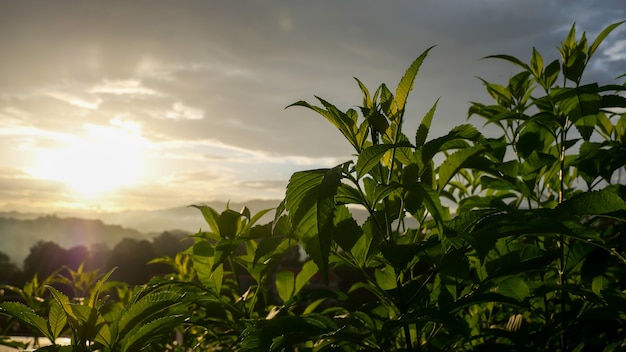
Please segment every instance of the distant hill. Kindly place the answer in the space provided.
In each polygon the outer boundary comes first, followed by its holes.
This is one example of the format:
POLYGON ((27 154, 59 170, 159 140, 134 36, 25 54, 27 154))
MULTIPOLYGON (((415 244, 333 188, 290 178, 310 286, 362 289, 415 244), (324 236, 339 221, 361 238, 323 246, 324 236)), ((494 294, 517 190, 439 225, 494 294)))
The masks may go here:
MULTIPOLYGON (((184 206, 174 208, 151 211, 129 211, 106 213, 70 213, 44 214, 12 212, 0 212, 0 251, 7 253, 16 264, 21 265, 24 259, 29 253, 30 248, 39 241, 52 241, 67 249, 79 245, 89 246, 100 243, 106 244, 111 248, 124 238, 145 239, 150 239, 166 231, 181 231, 189 233, 194 233, 201 229, 206 231, 208 227, 199 210, 184 206)), ((251 200, 246 202, 238 203, 233 202, 228 205, 231 209, 239 211, 245 204, 253 214, 263 209, 274 208, 279 204, 280 200, 251 200)), ((204 203, 220 212, 226 208, 227 202, 213 201, 204 203)), ((262 218, 260 223, 267 223, 273 219, 275 213, 271 212, 262 218)))
POLYGON ((7 218, 0 218, 0 238, 2 242, 0 250, 10 256, 16 264, 21 265, 24 259, 29 253, 30 248, 39 241, 52 241, 67 249, 80 245, 90 246, 94 244, 102 243, 111 247, 124 238, 147 239, 151 237, 136 230, 116 225, 106 225, 100 220, 93 220, 74 218, 62 218, 52 215, 48 215, 32 219, 21 219, 13 217, 7 218))
MULTIPOLYGON (((52 241, 67 249, 80 245, 90 246, 94 244, 103 243, 112 248, 124 238, 145 239, 152 239, 165 231, 176 232, 194 233, 200 230, 208 230, 208 226, 199 210, 192 207, 183 206, 173 208, 150 211, 140 211, 132 210, 120 212, 102 213, 71 213, 43 214, 12 212, 0 212, 0 251, 7 253, 16 264, 22 265, 24 259, 29 253, 30 248, 39 241, 52 241)), ((253 214, 265 209, 277 208, 281 200, 250 200, 245 202, 232 202, 228 205, 231 209, 239 211, 246 205, 253 214)), ((227 202, 219 201, 212 201, 198 204, 205 204, 220 212, 226 209, 227 202)), ((357 221, 362 222, 367 218, 367 214, 364 210, 351 209, 357 221)), ((259 220, 259 224, 264 224, 274 219, 275 212, 271 211, 259 220)))
MULTIPOLYGON (((208 226, 204 220, 199 210, 195 208, 187 206, 151 211, 129 211, 110 213, 105 213, 93 214, 94 217, 102 220, 106 223, 117 224, 147 233, 159 233, 165 230, 183 230, 189 232, 196 232, 201 229, 207 230, 208 226)), ((239 212, 246 205, 253 214, 265 209, 276 208, 279 204, 281 200, 251 200, 243 202, 230 202, 229 208, 239 212)), ((200 203, 211 207, 220 212, 226 209, 227 202, 221 201, 210 201, 208 202, 200 203)), ((261 220, 260 223, 266 223, 274 219, 274 211, 267 213, 261 220)))

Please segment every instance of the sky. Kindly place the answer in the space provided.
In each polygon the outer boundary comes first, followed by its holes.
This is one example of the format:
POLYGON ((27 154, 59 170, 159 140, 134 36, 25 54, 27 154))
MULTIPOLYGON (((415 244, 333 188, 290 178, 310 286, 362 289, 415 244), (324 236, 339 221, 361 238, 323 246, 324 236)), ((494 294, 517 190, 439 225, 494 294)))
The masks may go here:
MULTIPOLYGON (((296 171, 333 166, 351 158, 351 147, 325 119, 306 108, 286 106, 302 99, 313 103, 317 94, 344 110, 361 104, 361 93, 353 77, 361 79, 372 91, 383 82, 394 90, 408 65, 429 46, 437 45, 425 60, 408 101, 406 131, 414 129, 436 100, 440 98, 430 137, 441 136, 456 125, 466 123, 469 101, 490 102, 477 76, 500 84, 519 71, 505 62, 481 59, 492 54, 511 54, 527 62, 534 45, 548 62, 558 57, 557 47, 574 23, 592 39, 607 25, 626 19, 625 0, 580 1, 564 0, 418 0, 413 1, 335 0, 227 0, 137 0, 133 1, 53 0, 0 0, 0 211, 34 212, 151 210, 195 204, 211 200, 282 199, 289 176, 296 171)), ((626 23, 610 34, 596 54, 585 79, 607 83, 626 72, 626 23)), ((483 126, 477 118, 469 122, 483 126)))

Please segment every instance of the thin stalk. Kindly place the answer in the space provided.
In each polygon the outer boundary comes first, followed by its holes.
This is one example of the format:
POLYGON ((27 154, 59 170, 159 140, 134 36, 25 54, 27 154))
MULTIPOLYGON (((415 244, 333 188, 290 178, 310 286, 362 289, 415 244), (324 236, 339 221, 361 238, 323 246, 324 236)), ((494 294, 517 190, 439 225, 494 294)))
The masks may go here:
MULTIPOLYGON (((560 152, 559 161, 560 165, 559 172, 559 183, 558 202, 560 205, 563 201, 564 195, 564 171, 565 165, 564 161, 565 157, 565 140, 566 130, 565 128, 561 131, 560 146, 560 152)), ((562 326, 560 334, 561 351, 567 352, 565 330, 565 317, 566 305, 565 301, 566 295, 565 290, 561 288, 560 293, 560 303, 561 307, 560 318, 562 326)), ((559 234, 559 285, 562 286, 566 283, 565 272, 565 239, 563 234, 559 234)), ((565 126, 567 126, 568 119, 566 117, 565 126)))
MULTIPOLYGON (((401 274, 397 274, 396 281, 398 293, 398 299, 399 301, 397 306, 400 311, 400 317, 403 317, 407 312, 407 308, 405 305, 401 279, 401 274)), ((412 343, 410 329, 408 325, 404 323, 403 327, 405 342, 407 350, 412 349, 412 343)))

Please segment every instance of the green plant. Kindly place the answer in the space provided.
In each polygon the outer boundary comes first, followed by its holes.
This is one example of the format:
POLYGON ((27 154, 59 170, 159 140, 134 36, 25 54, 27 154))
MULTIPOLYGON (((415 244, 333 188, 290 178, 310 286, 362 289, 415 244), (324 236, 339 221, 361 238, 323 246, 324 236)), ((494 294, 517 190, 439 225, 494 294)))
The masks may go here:
POLYGON ((624 117, 614 109, 626 107, 626 99, 618 94, 626 89, 620 85, 581 85, 583 72, 595 50, 618 23, 607 27, 589 47, 584 36, 576 41, 574 26, 559 49, 563 62, 555 61, 544 67, 541 55, 534 49, 530 65, 508 55, 494 55, 524 68, 504 86, 483 81, 496 105, 473 104, 469 111, 502 128, 503 136, 486 139, 471 125, 456 126, 447 135, 426 141, 436 104, 425 116, 412 139, 402 133, 407 96, 429 48, 412 63, 393 94, 384 84, 373 94, 357 79, 364 97, 360 112, 350 109, 344 112, 320 97, 321 107, 301 101, 292 105, 311 108, 332 123, 356 150, 356 158, 331 168, 296 172, 291 178, 278 217, 286 213, 291 232, 323 273, 346 266, 363 277, 347 293, 355 298, 367 290, 372 297, 358 303, 338 294, 317 293, 300 295, 278 307, 270 319, 257 319, 243 332, 240 350, 290 350, 297 348, 312 350, 482 350, 507 349, 576 351, 603 348, 608 352, 624 347, 624 267, 623 222, 626 217, 625 189, 611 177, 624 167, 624 117), (368 219, 360 225, 349 211, 357 205, 368 212, 368 219), (452 216, 441 200, 446 197, 457 208, 452 216), (534 88, 543 88, 544 96, 533 96, 534 88), (561 73, 564 85, 555 84, 561 73), (591 139, 596 130, 600 141, 591 139))
MULTIPOLYGON (((0 312, 24 323, 41 336, 45 336, 52 342, 51 346, 39 348, 38 351, 136 351, 152 343, 165 345, 171 341, 170 334, 185 321, 186 317, 182 312, 187 304, 185 300, 185 293, 168 289, 160 285, 140 286, 134 289, 129 297, 129 301, 124 304, 115 303, 109 304, 106 297, 101 297, 102 293, 120 285, 108 285, 107 281, 113 270, 102 277, 89 288, 87 296, 73 301, 63 293, 51 286, 45 286, 52 298, 44 301, 48 308, 46 315, 40 315, 30 307, 22 303, 9 301, 0 303, 0 312), (71 338, 71 345, 57 345, 57 339, 66 334, 71 338)), ((81 275, 70 275, 78 281, 71 286, 82 287, 81 283, 94 276, 88 274, 84 281, 77 278, 81 275)))
MULTIPOLYGON (((585 69, 600 44, 621 22, 608 26, 589 46, 584 32, 577 40, 574 25, 559 49, 562 58, 545 65, 539 51, 533 49, 529 65, 509 55, 497 55, 488 57, 506 60, 523 69, 504 86, 483 81, 488 92, 496 100, 494 105, 472 104, 469 114, 484 117, 487 124, 497 125, 503 132, 502 136, 489 140, 490 149, 475 177, 485 193, 460 200, 459 209, 469 221, 459 221, 457 229, 467 237, 483 265, 476 268, 484 279, 499 277, 517 292, 519 304, 514 312, 523 316, 524 331, 506 334, 508 340, 523 341, 524 348, 567 351, 604 348, 608 351, 622 348, 624 319, 623 273, 625 262, 622 230, 626 216, 625 189, 613 175, 626 166, 624 131, 625 115, 617 112, 626 106, 626 99, 621 94, 626 88, 622 85, 581 84, 585 69)), ((506 314, 494 314, 491 318, 501 323, 508 318, 506 314)))
POLYGON ((320 297, 305 295, 285 304, 273 319, 256 322, 246 330, 240 347, 244 350, 287 349, 299 345, 322 349, 340 345, 343 350, 367 349, 372 350, 411 350, 429 344, 453 345, 459 337, 467 333, 467 325, 455 316, 455 307, 446 308, 444 303, 450 303, 454 299, 447 289, 452 286, 455 295, 470 290, 471 284, 463 283, 469 266, 466 255, 469 246, 445 233, 444 226, 450 215, 440 198, 450 180, 475 157, 487 149, 481 143, 485 138, 471 125, 459 125, 443 137, 427 140, 437 103, 427 112, 415 134, 410 138, 402 132, 407 98, 419 69, 431 49, 427 49, 413 62, 401 80, 394 95, 383 83, 372 95, 361 81, 357 82, 363 94, 363 104, 359 107, 362 118, 352 108, 344 112, 320 97, 321 108, 302 101, 292 105, 310 108, 323 116, 337 128, 355 149, 357 158, 331 168, 297 172, 291 177, 283 204, 277 215, 287 214, 291 231, 326 278, 330 269, 344 266, 363 277, 348 293, 367 291, 375 298, 360 305, 352 305, 347 296, 325 294, 320 297), (368 219, 359 225, 347 206, 358 206, 368 212, 368 219), (298 304, 305 304, 303 314, 293 308, 298 304), (444 162, 436 164, 440 154, 444 162), (313 297, 314 304, 306 306, 313 297))

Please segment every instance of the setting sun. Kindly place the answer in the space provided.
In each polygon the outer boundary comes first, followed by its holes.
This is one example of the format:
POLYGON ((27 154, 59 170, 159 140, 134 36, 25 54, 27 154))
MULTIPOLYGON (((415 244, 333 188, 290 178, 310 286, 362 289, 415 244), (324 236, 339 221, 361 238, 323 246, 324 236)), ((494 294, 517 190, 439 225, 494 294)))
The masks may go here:
POLYGON ((113 120, 113 126, 105 126, 88 124, 84 126, 85 130, 84 136, 71 136, 63 140, 63 146, 55 149, 48 149, 39 151, 37 164, 30 172, 36 177, 56 181, 66 184, 77 196, 87 198, 95 198, 104 193, 112 191, 118 187, 132 185, 138 180, 141 173, 142 155, 142 145, 143 141, 136 126, 113 120))

